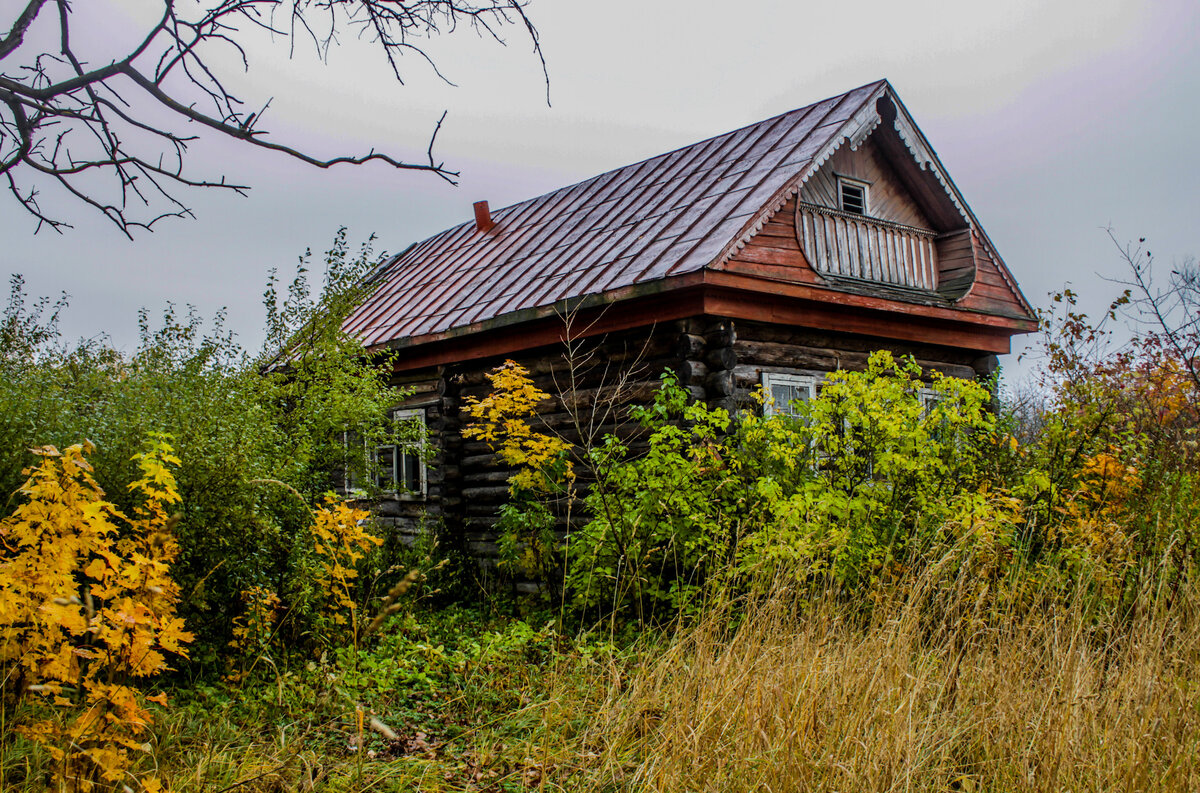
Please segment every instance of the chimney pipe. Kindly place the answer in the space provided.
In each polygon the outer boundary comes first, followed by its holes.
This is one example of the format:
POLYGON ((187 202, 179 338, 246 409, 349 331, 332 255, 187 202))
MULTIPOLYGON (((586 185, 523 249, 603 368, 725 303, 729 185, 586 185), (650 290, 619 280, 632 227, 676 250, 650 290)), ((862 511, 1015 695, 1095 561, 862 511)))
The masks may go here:
POLYGON ((473 203, 477 230, 481 232, 487 232, 495 225, 490 213, 488 202, 485 200, 473 203))

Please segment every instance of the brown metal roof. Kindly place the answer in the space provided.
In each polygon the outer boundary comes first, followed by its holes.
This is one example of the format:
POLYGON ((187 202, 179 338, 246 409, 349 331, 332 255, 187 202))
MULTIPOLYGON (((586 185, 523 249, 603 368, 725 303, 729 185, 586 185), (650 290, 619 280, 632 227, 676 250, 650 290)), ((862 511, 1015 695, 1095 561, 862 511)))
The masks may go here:
POLYGON ((700 270, 713 264, 745 234, 763 208, 810 170, 821 154, 839 139, 844 127, 888 86, 879 81, 785 114, 640 162, 493 212, 494 229, 480 233, 472 220, 414 245, 384 265, 375 276, 379 283, 372 295, 347 319, 344 328, 370 348, 401 338, 437 334, 526 309, 700 270))

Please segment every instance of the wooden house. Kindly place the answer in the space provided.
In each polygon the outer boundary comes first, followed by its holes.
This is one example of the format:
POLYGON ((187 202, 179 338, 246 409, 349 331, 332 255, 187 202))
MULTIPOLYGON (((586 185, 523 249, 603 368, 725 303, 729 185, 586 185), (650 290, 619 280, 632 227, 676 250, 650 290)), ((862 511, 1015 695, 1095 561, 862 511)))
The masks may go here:
POLYGON ((386 485, 398 494, 379 505, 380 515, 404 532, 415 531, 424 514, 441 521, 485 557, 493 549, 490 528, 506 493, 506 476, 487 447, 461 438, 461 399, 488 391, 485 374, 508 357, 524 364, 554 400, 544 406, 542 420, 574 442, 592 430, 623 428, 620 401, 648 399, 664 367, 675 370, 697 398, 734 408, 761 384, 781 403, 808 396, 825 372, 863 366, 869 351, 882 348, 914 356, 923 367, 966 378, 989 376, 1013 336, 1036 328, 1033 311, 983 229, 889 83, 881 81, 493 212, 481 201, 472 219, 409 247, 373 273, 374 292, 344 323, 369 349, 395 352, 395 380, 415 389, 397 416, 424 423, 434 456, 429 466, 404 449, 379 449, 386 485), (588 412, 583 426, 572 413, 588 412))

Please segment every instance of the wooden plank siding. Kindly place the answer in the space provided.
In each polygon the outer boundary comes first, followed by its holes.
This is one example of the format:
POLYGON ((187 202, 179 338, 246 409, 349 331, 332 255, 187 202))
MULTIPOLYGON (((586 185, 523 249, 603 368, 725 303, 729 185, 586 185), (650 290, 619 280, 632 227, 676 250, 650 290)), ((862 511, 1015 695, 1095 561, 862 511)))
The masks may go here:
POLYGON ((963 308, 1002 316, 1019 317, 1026 316, 1027 312, 1013 284, 1006 276, 989 251, 989 249, 977 232, 972 230, 975 273, 973 283, 968 293, 956 304, 963 308))
POLYGON ((904 185, 872 137, 862 142, 855 151, 844 145, 840 148, 812 175, 801 189, 799 198, 802 202, 836 209, 840 207, 837 180, 838 175, 868 183, 868 216, 912 227, 932 229, 933 225, 904 185))
POLYGON ((801 248, 797 233, 795 218, 797 200, 792 198, 774 215, 740 252, 734 255, 724 268, 729 271, 780 278, 804 283, 817 284, 824 282, 809 262, 801 248))

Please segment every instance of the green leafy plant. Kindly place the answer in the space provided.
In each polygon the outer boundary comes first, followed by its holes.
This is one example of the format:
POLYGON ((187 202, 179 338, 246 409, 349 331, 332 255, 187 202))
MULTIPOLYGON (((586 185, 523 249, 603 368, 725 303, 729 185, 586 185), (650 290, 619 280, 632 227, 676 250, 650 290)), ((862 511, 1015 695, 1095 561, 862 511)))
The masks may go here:
POLYGON ((124 486, 139 476, 135 457, 149 433, 168 432, 180 464, 176 474, 182 502, 176 532, 181 550, 172 570, 181 590, 179 610, 197 636, 191 652, 193 665, 224 671, 223 656, 238 616, 242 593, 261 589, 278 596, 278 636, 300 647, 324 608, 312 585, 320 562, 314 553, 309 506, 327 491, 342 486, 347 469, 365 481, 373 481, 367 447, 397 440, 398 431, 386 414, 405 394, 386 385, 386 360, 374 360, 340 328, 345 315, 359 298, 378 259, 369 242, 353 251, 342 229, 324 258, 325 276, 320 288, 309 287, 310 256, 306 255, 287 290, 272 281, 268 288, 268 353, 251 356, 225 327, 222 313, 206 324, 194 311, 168 306, 157 319, 144 311, 139 314, 140 341, 131 353, 114 350, 103 338, 63 344, 56 321, 65 304, 27 300, 18 278, 0 323, 0 484, 11 494, 23 484, 24 450, 52 444, 62 449, 84 436, 93 440, 97 483, 120 510, 129 513, 136 501, 124 486), (348 445, 348 433, 360 440, 348 445))
POLYGON ((831 373, 816 399, 767 416, 748 411, 732 416, 694 401, 669 372, 651 405, 630 411, 650 432, 648 451, 636 456, 613 435, 592 453, 599 480, 586 500, 592 518, 574 538, 569 581, 576 605, 583 609, 632 609, 641 620, 664 608, 667 614, 694 607, 714 585, 752 586, 784 575, 801 580, 829 576, 845 587, 895 574, 899 568, 958 541, 945 533, 979 493, 981 448, 992 441, 995 425, 988 389, 976 383, 932 375, 926 383, 917 364, 880 352, 872 355, 866 371, 831 373))

